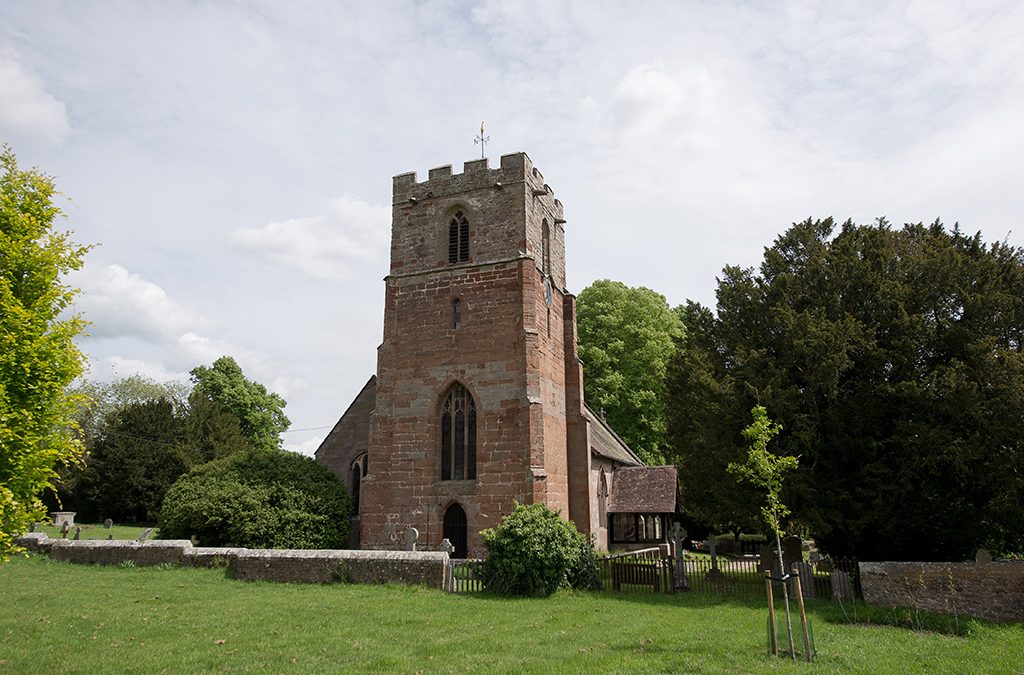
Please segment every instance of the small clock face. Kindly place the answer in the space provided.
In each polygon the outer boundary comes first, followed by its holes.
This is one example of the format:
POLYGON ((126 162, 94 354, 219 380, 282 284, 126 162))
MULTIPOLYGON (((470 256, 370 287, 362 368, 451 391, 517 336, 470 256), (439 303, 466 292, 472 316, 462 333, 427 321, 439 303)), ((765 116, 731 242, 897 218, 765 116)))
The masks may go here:
POLYGON ((551 307, 553 303, 553 290, 551 281, 550 277, 545 278, 544 285, 545 301, 548 307, 551 307))

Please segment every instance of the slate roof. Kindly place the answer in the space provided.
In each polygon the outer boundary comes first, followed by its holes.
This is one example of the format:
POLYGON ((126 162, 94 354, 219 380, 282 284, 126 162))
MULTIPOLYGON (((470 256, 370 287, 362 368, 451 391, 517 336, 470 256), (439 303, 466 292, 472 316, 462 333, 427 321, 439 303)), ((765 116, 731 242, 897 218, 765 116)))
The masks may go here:
POLYGON ((584 414, 590 425, 591 451, 598 455, 628 466, 643 466, 643 462, 614 431, 605 421, 588 406, 584 404, 584 414))
POLYGON ((675 513, 677 490, 677 468, 672 466, 640 467, 619 467, 612 474, 612 486, 610 491, 608 511, 612 513, 675 513))

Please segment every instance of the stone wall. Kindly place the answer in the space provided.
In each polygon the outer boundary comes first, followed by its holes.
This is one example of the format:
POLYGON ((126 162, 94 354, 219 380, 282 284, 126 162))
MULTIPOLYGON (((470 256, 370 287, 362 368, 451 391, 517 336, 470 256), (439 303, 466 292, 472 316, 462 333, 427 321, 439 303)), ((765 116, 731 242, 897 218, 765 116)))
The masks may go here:
POLYGON ((443 590, 448 574, 449 556, 443 552, 251 549, 241 548, 195 547, 188 540, 157 540, 140 542, 127 540, 80 540, 48 539, 44 533, 29 533, 16 542, 32 552, 49 555, 52 559, 77 564, 117 565, 127 563, 139 566, 166 564, 197 567, 227 567, 231 575, 238 579, 309 583, 395 583, 418 584, 443 590))
POLYGON ((1024 621, 1024 562, 1008 561, 951 563, 931 562, 863 562, 859 563, 861 584, 865 601, 872 605, 885 606, 912 607, 927 611, 948 614, 958 614, 1002 621, 1024 621))

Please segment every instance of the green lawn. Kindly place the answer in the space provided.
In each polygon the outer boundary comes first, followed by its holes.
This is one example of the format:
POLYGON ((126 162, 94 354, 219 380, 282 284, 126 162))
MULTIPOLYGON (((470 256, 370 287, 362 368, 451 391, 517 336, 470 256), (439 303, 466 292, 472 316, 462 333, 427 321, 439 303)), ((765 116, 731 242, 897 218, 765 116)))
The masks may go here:
POLYGON ((479 671, 518 672, 808 672, 939 672, 1018 673, 1024 670, 1024 624, 998 626, 972 622, 969 636, 963 637, 880 626, 854 626, 837 623, 843 612, 826 602, 810 606, 820 656, 812 666, 765 656, 765 611, 759 602, 686 594, 673 596, 600 593, 563 593, 547 599, 503 599, 482 595, 452 595, 419 587, 334 585, 322 586, 240 582, 225 578, 224 571, 174 568, 88 567, 54 563, 40 557, 14 559, 0 569, 0 662, 12 672, 170 672, 229 671, 312 672, 345 671, 454 672, 479 671))
MULTIPOLYGON (((105 529, 102 524, 87 524, 77 523, 82 527, 81 540, 96 539, 107 539, 109 535, 118 540, 130 540, 135 539, 147 528, 143 526, 132 526, 114 525, 109 529, 105 529)), ((51 538, 61 538, 60 528, 50 525, 37 526, 37 531, 44 532, 51 538)), ((67 536, 68 539, 73 539, 75 531, 73 526, 67 536)), ((154 529, 149 538, 151 539, 156 537, 158 531, 154 529)))

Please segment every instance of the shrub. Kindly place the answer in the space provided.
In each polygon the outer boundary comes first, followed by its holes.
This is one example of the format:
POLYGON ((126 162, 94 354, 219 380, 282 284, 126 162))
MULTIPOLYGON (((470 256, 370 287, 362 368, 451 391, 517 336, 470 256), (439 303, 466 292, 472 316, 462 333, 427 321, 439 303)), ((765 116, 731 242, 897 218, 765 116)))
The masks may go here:
POLYGON ((228 544, 252 548, 342 548, 349 530, 349 498, 342 484, 331 472, 308 457, 289 452, 276 450, 244 452, 201 465, 178 480, 168 491, 161 510, 159 525, 161 538, 196 538, 202 546, 222 546, 228 544))
POLYGON ((574 524, 561 518, 558 513, 541 504, 525 505, 516 503, 513 512, 504 518, 499 527, 481 532, 488 555, 480 570, 485 586, 489 591, 506 595, 548 595, 561 588, 592 589, 600 586, 597 556, 591 540, 577 530, 574 524))

